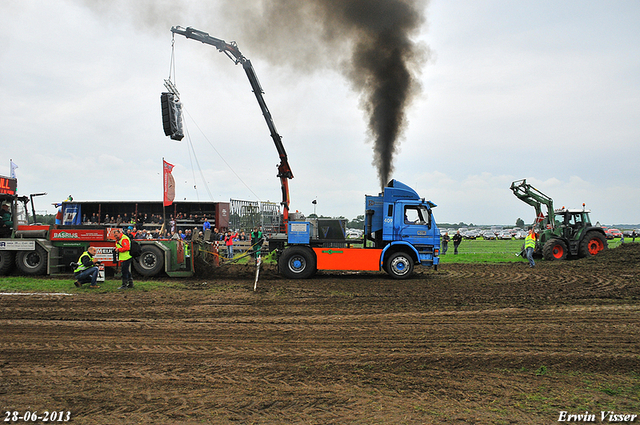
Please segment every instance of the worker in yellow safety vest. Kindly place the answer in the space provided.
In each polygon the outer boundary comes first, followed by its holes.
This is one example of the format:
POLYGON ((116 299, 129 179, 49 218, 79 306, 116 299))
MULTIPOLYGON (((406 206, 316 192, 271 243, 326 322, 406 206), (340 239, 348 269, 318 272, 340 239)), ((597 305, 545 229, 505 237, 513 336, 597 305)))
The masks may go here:
POLYGON ((115 250, 118 256, 118 261, 121 261, 122 282, 122 286, 117 289, 129 289, 134 287, 133 278, 132 279, 131 268, 133 258, 130 253, 131 245, 130 238, 119 229, 113 229, 113 235, 116 241, 115 250))
POLYGON ((96 283, 99 270, 97 265, 98 261, 94 259, 96 252, 96 247, 91 246, 78 258, 77 266, 74 272, 74 277, 76 280, 74 283, 76 287, 81 287, 82 284, 86 283, 90 283, 90 288, 95 289, 100 288, 96 283))
POLYGON ((530 267, 532 268, 536 265, 533 259, 533 253, 535 249, 537 240, 537 233, 532 229, 526 237, 524 245, 527 259, 528 259, 530 267))

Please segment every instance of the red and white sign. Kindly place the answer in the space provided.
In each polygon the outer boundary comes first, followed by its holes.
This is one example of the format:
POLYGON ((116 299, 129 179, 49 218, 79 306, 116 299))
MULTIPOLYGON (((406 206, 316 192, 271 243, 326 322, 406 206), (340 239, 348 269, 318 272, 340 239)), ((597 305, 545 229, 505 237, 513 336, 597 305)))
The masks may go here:
POLYGON ((544 219, 544 214, 541 212, 536 218, 536 223, 541 223, 544 219))

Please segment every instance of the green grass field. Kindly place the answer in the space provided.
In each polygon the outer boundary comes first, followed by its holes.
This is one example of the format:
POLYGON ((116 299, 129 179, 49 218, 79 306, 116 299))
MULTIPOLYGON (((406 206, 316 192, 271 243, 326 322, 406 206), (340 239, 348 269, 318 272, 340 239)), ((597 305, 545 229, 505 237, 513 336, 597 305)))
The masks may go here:
MULTIPOLYGON (((516 256, 521 250, 524 240, 491 240, 477 239, 475 240, 463 240, 459 247, 459 255, 453 255, 453 243, 449 242, 449 248, 446 255, 441 255, 440 260, 441 264, 454 263, 489 263, 512 262, 525 261, 520 256, 516 256)), ((619 238, 607 241, 609 248, 614 248, 621 244, 619 238)), ((628 239, 625 241, 629 242, 632 240, 628 239)))
MULTIPOLYGON (((23 292, 67 293, 72 294, 79 293, 102 292, 121 292, 117 289, 121 284, 120 279, 116 279, 108 276, 105 282, 99 282, 100 288, 96 289, 90 289, 88 283, 79 288, 74 287, 74 279, 70 276, 66 279, 59 277, 52 278, 45 276, 34 277, 20 276, 3 276, 0 280, 0 292, 5 292, 9 293, 16 292, 25 293, 23 292)), ((150 291, 166 289, 180 284, 177 278, 175 283, 168 281, 135 281, 135 291, 150 291)))

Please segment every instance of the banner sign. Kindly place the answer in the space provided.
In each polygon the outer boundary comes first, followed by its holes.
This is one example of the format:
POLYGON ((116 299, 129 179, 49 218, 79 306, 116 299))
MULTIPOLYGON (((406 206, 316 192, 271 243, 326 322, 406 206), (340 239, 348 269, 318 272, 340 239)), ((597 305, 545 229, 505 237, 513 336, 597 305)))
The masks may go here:
POLYGON ((63 220, 62 225, 82 225, 81 218, 81 205, 73 203, 71 204, 65 204, 64 207, 63 220))
POLYGON ((168 206, 172 204, 174 200, 175 196, 175 181, 171 173, 174 166, 163 159, 163 188, 164 194, 163 205, 168 206))

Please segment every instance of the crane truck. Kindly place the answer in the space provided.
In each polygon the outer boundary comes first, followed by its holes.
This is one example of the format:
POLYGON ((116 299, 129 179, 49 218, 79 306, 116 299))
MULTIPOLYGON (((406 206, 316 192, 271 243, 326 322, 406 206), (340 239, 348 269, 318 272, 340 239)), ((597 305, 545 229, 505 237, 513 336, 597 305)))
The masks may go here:
MULTIPOLYGON (((75 261, 90 246, 94 246, 97 250, 95 258, 102 263, 105 268, 116 268, 118 264, 114 259, 113 252, 115 245, 112 235, 115 224, 81 224, 73 202, 61 202, 61 214, 64 218, 60 225, 42 225, 35 222, 35 209, 33 205, 33 196, 18 196, 16 192, 17 180, 0 176, 0 186, 7 181, 7 189, 0 189, 0 201, 8 204, 12 222, 11 228, 0 236, 0 276, 7 275, 16 267, 24 275, 52 275, 69 273, 73 271, 70 263, 75 261), (32 219, 30 219, 28 205, 31 201, 32 219)), ((142 255, 134 263, 134 268, 139 274, 149 277, 165 273, 171 277, 189 277, 195 273, 193 258, 189 253, 194 251, 188 249, 182 241, 168 240, 141 240, 142 255)))
POLYGON ((537 230, 539 234, 534 254, 547 260, 563 260, 569 258, 577 258, 593 256, 608 247, 604 229, 592 225, 590 218, 590 210, 586 210, 584 203, 582 209, 568 209, 564 207, 554 210, 553 199, 540 191, 523 179, 512 182, 510 188, 516 197, 535 208, 536 218, 531 228, 537 230), (546 207, 546 215, 543 210, 543 206, 546 207))
MULTIPOLYGON (((228 43, 197 29, 174 26, 170 31, 215 47, 236 63, 243 66, 266 122, 280 158, 277 175, 281 181, 283 214, 283 231, 269 236, 269 250, 277 250, 279 272, 288 278, 309 278, 319 270, 385 271, 394 278, 403 279, 412 275, 415 264, 437 267, 439 263, 440 233, 432 213, 435 204, 420 197, 415 190, 396 180, 391 180, 378 196, 365 196, 365 237, 360 241, 361 247, 351 247, 357 244, 346 238, 345 222, 341 220, 323 219, 301 220, 296 213, 289 216, 289 194, 288 179, 293 178, 285 150, 263 96, 263 91, 250 60, 243 56, 235 42, 228 43)), ((174 117, 163 115, 163 124, 167 127, 166 120, 174 117)))

